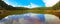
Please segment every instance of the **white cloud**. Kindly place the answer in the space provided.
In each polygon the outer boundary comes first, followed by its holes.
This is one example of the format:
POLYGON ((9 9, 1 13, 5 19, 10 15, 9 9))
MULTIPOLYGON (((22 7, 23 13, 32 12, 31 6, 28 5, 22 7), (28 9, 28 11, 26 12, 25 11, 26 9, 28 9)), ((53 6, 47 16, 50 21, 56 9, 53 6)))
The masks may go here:
POLYGON ((45 3, 46 7, 51 7, 56 4, 59 0, 43 0, 45 3))
POLYGON ((30 5, 25 6, 17 5, 19 6, 15 5, 13 5, 11 6, 18 7, 24 7, 28 8, 32 9, 30 8, 41 7, 35 4, 31 3, 30 4, 30 5))
MULTIPOLYGON (((43 0, 44 4, 45 2, 46 7, 51 7, 56 4, 59 0, 43 0)), ((25 7, 30 8, 39 7, 41 7, 37 5, 30 2, 30 5, 26 6, 17 5, 19 6, 15 5, 13 5, 11 6, 18 7, 25 7)), ((8 3, 8 2, 4 1, 7 3, 8 3)), ((9 5, 11 3, 7 4, 9 5)), ((9 0, 7 0, 7 1, 8 1, 9 0)), ((16 2, 16 4, 17 4, 17 3, 16 2)))
POLYGON ((35 4, 31 3, 29 4, 31 5, 26 6, 22 6, 25 7, 30 8, 41 7, 35 4))
POLYGON ((34 4, 30 2, 30 5, 25 6, 19 5, 15 5, 18 3, 12 4, 7 1, 9 0, 4 0, 4 3, 5 1, 8 5, 12 5, 14 7, 26 7, 32 9, 30 8, 41 7, 38 5, 34 4))

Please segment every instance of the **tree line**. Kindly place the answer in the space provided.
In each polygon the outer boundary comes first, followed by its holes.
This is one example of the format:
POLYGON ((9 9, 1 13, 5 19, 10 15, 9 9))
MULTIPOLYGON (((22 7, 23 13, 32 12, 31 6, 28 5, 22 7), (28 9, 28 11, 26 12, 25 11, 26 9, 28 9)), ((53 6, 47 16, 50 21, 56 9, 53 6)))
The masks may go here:
MULTIPOLYGON (((0 7, 1 7, 7 10, 23 10, 25 8, 23 7, 14 7, 5 3, 4 1, 0 0, 0 7)), ((27 7, 26 9, 28 9, 27 7)))

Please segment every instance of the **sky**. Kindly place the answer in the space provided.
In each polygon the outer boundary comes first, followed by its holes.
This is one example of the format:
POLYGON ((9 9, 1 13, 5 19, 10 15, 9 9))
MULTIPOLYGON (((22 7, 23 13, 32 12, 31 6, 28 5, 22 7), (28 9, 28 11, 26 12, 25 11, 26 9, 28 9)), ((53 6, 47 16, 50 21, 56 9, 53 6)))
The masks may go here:
POLYGON ((26 7, 30 8, 39 7, 51 7, 56 4, 59 0, 2 0, 5 2, 9 5, 12 5, 14 7, 26 7))

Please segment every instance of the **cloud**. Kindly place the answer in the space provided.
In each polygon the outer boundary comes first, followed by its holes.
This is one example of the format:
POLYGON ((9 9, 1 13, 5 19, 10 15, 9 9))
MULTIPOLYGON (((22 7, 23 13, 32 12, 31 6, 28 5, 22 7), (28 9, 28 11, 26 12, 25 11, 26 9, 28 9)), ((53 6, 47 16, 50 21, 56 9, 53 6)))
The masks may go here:
POLYGON ((5 2, 9 5, 12 5, 14 7, 25 7, 30 8, 41 7, 39 5, 35 4, 34 5, 31 1, 29 5, 25 6, 21 5, 16 2, 15 1, 15 5, 14 3, 9 3, 12 1, 6 0, 2 0, 5 2))
POLYGON ((9 5, 10 3, 9 4, 8 0, 1 0, 3 1, 7 4, 9 5))
POLYGON ((29 4, 31 5, 26 6, 22 6, 25 7, 30 8, 41 7, 35 4, 31 3, 29 4))
POLYGON ((51 7, 56 4, 59 0, 43 0, 46 6, 47 7, 51 7))
POLYGON ((29 3, 31 4, 26 6, 18 5, 19 6, 15 5, 11 5, 14 7, 22 7, 31 8, 40 7, 42 7, 32 3, 29 3))
MULTIPOLYGON (((24 7, 31 8, 40 7, 42 7, 36 4, 34 4, 30 2, 30 5, 25 6, 19 5, 17 4, 19 3, 12 4, 7 1, 9 0, 4 1, 9 4, 7 5, 11 5, 10 4, 14 7, 24 7)), ((56 4, 59 0, 43 0, 43 2, 44 2, 46 7, 51 7, 56 4)))

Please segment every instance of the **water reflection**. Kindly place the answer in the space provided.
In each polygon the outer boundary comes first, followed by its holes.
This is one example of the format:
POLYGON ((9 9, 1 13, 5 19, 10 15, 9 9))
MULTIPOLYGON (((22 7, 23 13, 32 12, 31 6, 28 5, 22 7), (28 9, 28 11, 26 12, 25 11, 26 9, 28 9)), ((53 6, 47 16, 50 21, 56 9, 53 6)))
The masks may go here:
MULTIPOLYGON (((57 22, 57 24, 60 24, 58 23, 59 21, 58 17, 55 16, 50 14, 36 14, 37 13, 15 14, 15 15, 9 15, 7 17, 4 18, 0 21, 0 24, 47 24, 48 23, 48 24, 53 24, 53 22, 57 22), (52 23, 51 23, 52 22, 52 23)), ((56 24, 56 23, 54 23, 54 24, 56 24)))

